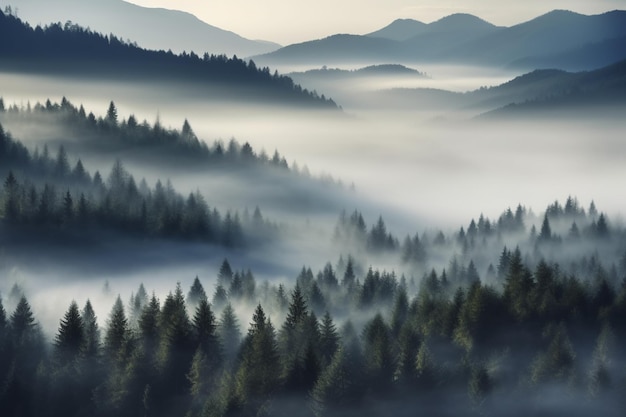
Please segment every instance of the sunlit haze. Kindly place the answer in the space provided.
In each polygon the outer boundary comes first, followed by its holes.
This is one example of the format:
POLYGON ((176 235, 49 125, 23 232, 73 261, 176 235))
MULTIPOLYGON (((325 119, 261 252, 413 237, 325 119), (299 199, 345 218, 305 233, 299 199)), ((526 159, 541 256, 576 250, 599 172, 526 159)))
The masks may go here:
POLYGON ((232 31, 250 39, 259 39, 276 42, 284 45, 328 36, 337 33, 363 34, 375 31, 397 19, 413 19, 428 23, 454 13, 466 13, 473 14, 496 25, 507 26, 514 25, 555 9, 564 9, 586 14, 596 14, 622 7, 624 2, 620 0, 533 0, 520 2, 515 0, 474 0, 470 1, 450 0, 422 0, 418 1, 406 0, 324 0, 309 2, 278 0, 257 1, 239 0, 200 1, 194 0, 135 0, 131 3, 149 7, 159 7, 186 11, 192 13, 209 24, 232 31))

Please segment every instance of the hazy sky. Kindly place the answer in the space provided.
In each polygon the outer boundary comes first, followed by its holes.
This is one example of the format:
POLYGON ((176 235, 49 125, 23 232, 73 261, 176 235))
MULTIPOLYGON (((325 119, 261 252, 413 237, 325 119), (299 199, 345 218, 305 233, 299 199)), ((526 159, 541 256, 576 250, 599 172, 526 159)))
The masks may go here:
POLYGON ((161 7, 188 11, 210 24, 232 31, 251 39, 262 39, 286 44, 315 39, 338 33, 349 33, 364 34, 378 29, 398 18, 412 18, 428 23, 450 14, 460 12, 474 14, 495 24, 508 26, 519 23, 554 9, 566 9, 585 14, 595 14, 610 10, 626 8, 626 0, 465 0, 320 0, 312 1, 270 0, 131 0, 132 3, 150 7, 161 7))

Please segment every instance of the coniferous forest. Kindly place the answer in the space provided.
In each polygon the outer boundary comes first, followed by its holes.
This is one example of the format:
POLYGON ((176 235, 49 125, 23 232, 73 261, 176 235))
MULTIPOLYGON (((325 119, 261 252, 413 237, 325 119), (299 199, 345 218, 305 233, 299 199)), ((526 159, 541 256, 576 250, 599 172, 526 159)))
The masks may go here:
MULTIPOLYGON (((589 16, 559 10, 509 27, 492 24, 470 14, 454 14, 429 23, 403 18, 367 35, 336 35, 289 45, 260 57, 228 57, 218 50, 182 52, 145 49, 114 34, 101 34, 78 22, 50 23, 3 3, 0 15, 0 246, 0 417, 241 417, 514 416, 623 417, 626 406, 626 226, 621 190, 624 173, 624 35, 621 10, 589 16), (524 73, 518 68, 535 63, 571 63, 524 73)), ((180 11, 157 10, 153 16, 174 16, 211 30, 180 11)), ((163 19, 163 33, 181 30, 163 19)), ((133 4, 134 14, 146 8, 133 4)))
MULTIPOLYGON (((91 300, 74 295, 51 338, 46 337, 23 289, 15 283, 0 307, 0 345, 2 350, 0 408, 10 415, 179 415, 202 416, 241 415, 412 415, 416 413, 538 415, 545 412, 584 415, 600 407, 605 415, 620 415, 626 384, 623 349, 626 338, 626 230, 611 221, 591 203, 587 210, 572 196, 563 205, 556 200, 539 216, 520 205, 492 220, 483 216, 452 232, 409 233, 403 240, 388 231, 382 216, 369 227, 360 211, 341 212, 328 243, 340 248, 341 256, 322 265, 304 266, 292 282, 257 281, 253 270, 223 261, 216 277, 196 277, 189 290, 173 281, 168 294, 160 297, 143 283, 130 294, 117 294, 107 317, 97 317, 91 300), (382 259, 391 259, 402 273, 371 266, 382 259)), ((79 159, 72 167, 63 146, 52 156, 47 148, 32 152, 3 130, 0 136, 0 159, 6 172, 2 192, 3 234, 11 239, 32 240, 54 235, 54 240, 83 245, 96 236, 180 239, 234 247, 262 245, 285 236, 256 209, 252 218, 242 223, 238 214, 213 210, 198 191, 183 198, 169 182, 149 187, 143 179, 139 184, 118 159, 104 179, 98 171, 91 174, 79 159)))

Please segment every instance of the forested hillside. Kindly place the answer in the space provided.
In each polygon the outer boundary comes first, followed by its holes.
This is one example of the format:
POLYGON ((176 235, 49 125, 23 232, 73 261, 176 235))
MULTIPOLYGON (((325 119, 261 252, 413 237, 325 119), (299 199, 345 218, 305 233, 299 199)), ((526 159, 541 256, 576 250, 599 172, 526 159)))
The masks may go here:
MULTIPOLYGON (((253 270, 233 268, 225 259, 216 277, 197 278, 187 293, 178 285, 162 299, 141 285, 135 293, 118 295, 107 318, 96 318, 91 301, 76 297, 55 329, 42 329, 23 289, 14 285, 0 310, 1 373, 6 384, 0 394, 0 407, 11 415, 189 415, 193 416, 256 415, 415 415, 416 411, 440 415, 586 415, 600 408, 606 416, 620 416, 626 387, 623 349, 626 333, 623 317, 626 312, 626 231, 591 205, 586 211, 571 197, 564 206, 555 201, 541 216, 534 216, 521 206, 504 212, 496 222, 482 217, 455 233, 407 238, 402 251, 404 262, 422 265, 427 272, 398 273, 374 267, 378 254, 398 250, 397 239, 387 232, 381 219, 368 231, 361 214, 341 215, 335 239, 362 239, 370 254, 341 257, 335 265, 304 266, 294 282, 257 282, 253 270), (42 332, 56 334, 52 343, 45 339, 42 332), (216 283, 213 290, 204 290, 208 282, 216 283), (539 231, 532 223, 541 218, 539 231)), ((6 180, 4 193, 5 211, 10 208, 10 180, 6 180)), ((396 260, 397 271, 407 270, 396 260)))
POLYGON ((601 404, 607 415, 619 415, 625 373, 608 365, 624 359, 620 352, 626 335, 621 317, 626 311, 626 293, 600 278, 564 276, 555 265, 541 262, 532 268, 525 265, 518 249, 512 253, 507 271, 502 274, 502 291, 477 281, 460 286, 434 271, 423 279, 418 295, 407 296, 407 283, 388 274, 369 271, 360 285, 348 263, 341 284, 328 266, 315 279, 309 269, 302 272, 295 288, 256 286, 251 272, 232 272, 227 262, 223 264, 215 293, 208 297, 198 280, 185 297, 180 285, 161 302, 141 287, 127 304, 118 298, 101 333, 89 301, 81 309, 73 302, 61 321, 49 354, 26 298, 19 298, 12 314, 3 316, 4 371, 8 376, 7 390, 1 398, 4 410, 19 410, 25 415, 77 415, 83 411, 100 415, 131 415, 147 411, 156 415, 190 412, 194 415, 250 415, 263 411, 275 416, 296 412, 302 415, 378 415, 386 410, 398 415, 411 415, 417 410, 437 410, 437 414, 503 412, 506 403, 524 397, 528 401, 507 415, 530 415, 540 410, 563 411, 543 402, 543 390, 555 389, 559 400, 578 394, 569 415, 584 415, 601 404), (327 311, 349 308, 371 317, 358 331, 349 320, 341 324, 327 311), (235 313, 239 306, 259 301, 249 326, 242 325, 235 313), (443 401, 450 394, 460 399, 453 405, 443 401))
POLYGON ((158 179, 153 187, 148 186, 146 180, 136 181, 120 160, 116 160, 106 178, 97 171, 91 174, 79 158, 72 166, 65 148, 61 146, 53 157, 46 144, 42 150, 37 149, 32 153, 18 141, 14 140, 0 125, 0 160, 3 179, 2 207, 0 211, 4 234, 14 240, 42 240, 47 234, 58 243, 71 238, 77 239, 77 243, 94 240, 107 231, 117 231, 120 235, 143 237, 165 237, 216 243, 231 247, 244 245, 246 241, 267 240, 276 234, 275 227, 266 222, 257 206, 252 216, 246 214, 243 223, 239 213, 230 211, 223 215, 216 208, 211 209, 202 194, 198 191, 191 193, 186 197, 177 192, 169 181, 164 184, 158 179))
POLYGON ((253 61, 246 62, 234 56, 230 58, 223 55, 205 55, 201 57, 194 53, 176 55, 171 52, 146 50, 117 38, 113 35, 105 36, 71 23, 32 28, 14 16, 0 12, 0 38, 13 40, 0 44, 0 71, 13 72, 103 79, 185 83, 195 83, 196 87, 218 84, 224 88, 219 95, 222 100, 252 98, 269 102, 299 104, 321 108, 337 108, 333 101, 301 88, 288 77, 270 73, 268 68, 258 69, 253 61))

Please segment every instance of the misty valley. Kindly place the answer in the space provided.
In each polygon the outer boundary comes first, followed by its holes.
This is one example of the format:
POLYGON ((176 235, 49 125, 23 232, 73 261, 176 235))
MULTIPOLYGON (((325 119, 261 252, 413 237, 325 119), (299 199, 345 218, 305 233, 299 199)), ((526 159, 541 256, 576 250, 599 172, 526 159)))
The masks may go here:
POLYGON ((511 27, 497 26, 471 15, 456 14, 428 24, 405 18, 366 35, 339 35, 286 46, 247 39, 204 23, 187 13, 141 7, 119 0, 95 2, 91 8, 60 0, 56 11, 17 0, 0 13, 0 271, 0 416, 413 416, 418 415, 455 416, 623 416, 626 401, 626 233, 623 190, 626 118, 626 11, 613 11, 591 16, 557 10, 511 27), (159 21, 190 30, 165 39, 159 33, 159 21), (110 30, 96 16, 125 15, 110 30), (65 9, 68 23, 54 23, 65 9))

